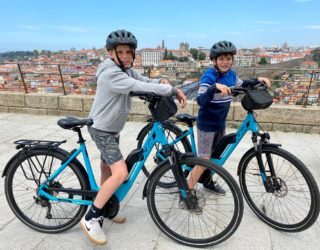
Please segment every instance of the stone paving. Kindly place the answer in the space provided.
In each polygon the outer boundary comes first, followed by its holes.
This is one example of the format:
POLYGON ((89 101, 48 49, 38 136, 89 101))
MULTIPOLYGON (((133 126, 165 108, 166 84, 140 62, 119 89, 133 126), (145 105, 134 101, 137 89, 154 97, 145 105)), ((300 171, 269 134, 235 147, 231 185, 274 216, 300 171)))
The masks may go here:
MULTIPOLYGON (((142 200, 142 189, 146 180, 145 176, 141 173, 129 194, 121 205, 121 214, 127 216, 127 223, 120 225, 105 221, 104 228, 108 238, 108 244, 101 247, 93 245, 86 237, 78 225, 62 234, 45 234, 34 231, 23 224, 13 215, 7 203, 4 192, 4 178, 0 178, 0 249, 114 249, 190 249, 173 241, 160 232, 149 215, 147 207, 146 200, 142 200)), ((226 241, 212 248, 215 249, 272 249, 276 250, 291 249, 320 249, 320 219, 310 228, 303 232, 290 234, 277 231, 268 226, 258 219, 245 203, 244 215, 241 224, 235 234, 226 241)), ((9 113, 0 113, 0 173, 1 175, 7 161, 17 152, 12 142, 19 139, 68 140, 67 144, 63 144, 63 148, 70 150, 76 146, 77 137, 75 133, 60 128, 56 123, 60 117, 51 116, 28 115, 9 113)), ((272 142, 282 144, 283 148, 291 152, 303 161, 308 167, 319 184, 320 178, 320 134, 310 134, 275 132, 271 132, 272 142)), ((136 147, 136 137, 144 122, 128 122, 121 134, 121 148, 125 156, 136 147)), ((236 167, 241 157, 251 146, 250 135, 247 135, 227 162, 226 167, 238 182, 236 174, 236 167)), ((85 128, 84 135, 87 140, 88 151, 98 180, 99 176, 99 154, 85 128)), ((229 133, 235 130, 229 129, 229 133)))

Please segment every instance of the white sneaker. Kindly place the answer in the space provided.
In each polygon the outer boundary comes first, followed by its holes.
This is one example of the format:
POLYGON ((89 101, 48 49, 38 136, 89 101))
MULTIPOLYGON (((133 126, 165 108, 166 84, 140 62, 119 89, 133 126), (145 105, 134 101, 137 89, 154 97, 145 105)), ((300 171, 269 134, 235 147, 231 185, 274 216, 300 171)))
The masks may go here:
POLYGON ((103 217, 102 215, 101 217, 95 218, 93 218, 90 220, 89 221, 85 220, 85 217, 83 217, 80 223, 80 225, 83 230, 91 241, 99 245, 103 245, 107 243, 106 235, 105 234, 102 229, 103 217))

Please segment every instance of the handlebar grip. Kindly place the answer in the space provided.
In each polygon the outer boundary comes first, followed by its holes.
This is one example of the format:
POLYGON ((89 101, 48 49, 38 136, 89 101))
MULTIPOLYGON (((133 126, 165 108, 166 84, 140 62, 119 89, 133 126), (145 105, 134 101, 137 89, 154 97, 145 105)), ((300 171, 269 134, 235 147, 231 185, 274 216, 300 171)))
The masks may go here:
POLYGON ((149 93, 150 95, 150 93, 142 91, 131 91, 130 93, 129 91, 129 96, 131 97, 138 96, 136 97, 147 96, 149 93))

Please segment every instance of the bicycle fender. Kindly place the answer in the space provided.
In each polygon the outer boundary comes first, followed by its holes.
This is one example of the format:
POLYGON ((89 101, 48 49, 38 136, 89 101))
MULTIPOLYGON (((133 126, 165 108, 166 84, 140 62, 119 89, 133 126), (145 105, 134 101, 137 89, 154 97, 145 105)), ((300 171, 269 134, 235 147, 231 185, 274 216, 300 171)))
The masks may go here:
POLYGON ((13 162, 18 158, 19 154, 21 154, 22 151, 20 151, 14 155, 8 162, 5 167, 2 174, 2 178, 6 176, 8 170, 13 162))
MULTIPOLYGON (((249 149, 242 157, 239 163, 237 170, 237 173, 238 177, 241 169, 241 165, 242 166, 244 162, 248 157, 250 155, 255 151, 254 147, 253 147, 249 149)), ((272 143, 268 143, 266 144, 262 144, 262 149, 273 148, 278 148, 282 146, 279 144, 272 143)))
MULTIPOLYGON (((3 177, 5 177, 9 168, 13 164, 16 159, 18 159, 19 155, 26 153, 27 153, 27 151, 23 149, 22 149, 12 157, 6 165, 3 171, 2 176, 3 177)), ((84 167, 81 162, 77 159, 76 158, 71 162, 73 163, 77 166, 80 171, 87 180, 89 184, 89 179, 84 167)), ((72 155, 65 150, 60 148, 55 147, 57 148, 50 148, 51 151, 55 151, 58 152, 62 154, 66 157, 66 159, 72 155)), ((40 145, 42 146, 36 146, 31 149, 28 149, 29 151, 39 149, 48 149, 48 147, 44 146, 40 145)))
POLYGON ((153 123, 149 123, 145 125, 140 131, 136 139, 137 140, 139 140, 144 131, 146 131, 147 129, 147 131, 151 129, 153 125, 153 123))
POLYGON ((142 199, 143 199, 147 196, 148 192, 148 188, 149 182, 153 177, 157 171, 165 165, 168 164, 169 160, 167 159, 163 161, 151 172, 151 173, 146 182, 143 189, 143 194, 142 199))

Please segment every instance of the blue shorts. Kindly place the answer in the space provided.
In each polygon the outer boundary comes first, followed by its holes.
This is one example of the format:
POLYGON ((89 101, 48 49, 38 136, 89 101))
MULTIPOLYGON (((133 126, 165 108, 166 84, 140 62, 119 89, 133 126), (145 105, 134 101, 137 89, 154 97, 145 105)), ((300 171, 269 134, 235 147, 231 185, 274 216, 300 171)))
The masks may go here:
POLYGON ((117 133, 107 132, 95 129, 96 128, 89 127, 88 130, 92 139, 95 143, 101 154, 101 160, 103 160, 107 165, 111 165, 123 159, 119 146, 119 134, 117 133))

